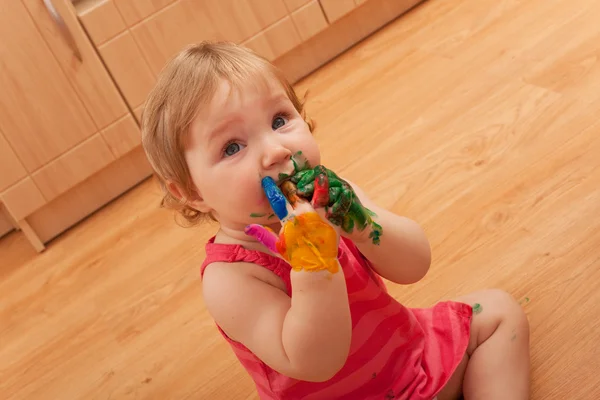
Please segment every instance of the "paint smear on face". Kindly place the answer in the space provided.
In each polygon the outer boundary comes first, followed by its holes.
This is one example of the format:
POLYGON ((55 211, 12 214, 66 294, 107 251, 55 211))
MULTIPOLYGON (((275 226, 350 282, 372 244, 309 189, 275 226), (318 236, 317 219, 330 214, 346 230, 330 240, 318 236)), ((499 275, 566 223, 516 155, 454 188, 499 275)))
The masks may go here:
POLYGON ((285 258, 294 270, 299 271, 318 271, 327 270, 332 273, 337 273, 339 269, 339 264, 337 258, 338 252, 336 231, 329 224, 322 220, 320 216, 315 212, 309 212, 297 216, 285 223, 282 229, 279 239, 276 244, 278 252, 285 258))
POLYGON ((310 164, 307 159, 303 154, 302 151, 299 151, 292 155, 291 160, 294 166, 294 172, 292 175, 304 170, 311 169, 310 164))
POLYGON ((252 218, 261 218, 265 216, 267 214, 263 213, 251 213, 250 216, 252 218))
POLYGON ((478 303, 476 303, 473 307, 473 313, 475 314, 479 314, 483 311, 483 307, 478 303))

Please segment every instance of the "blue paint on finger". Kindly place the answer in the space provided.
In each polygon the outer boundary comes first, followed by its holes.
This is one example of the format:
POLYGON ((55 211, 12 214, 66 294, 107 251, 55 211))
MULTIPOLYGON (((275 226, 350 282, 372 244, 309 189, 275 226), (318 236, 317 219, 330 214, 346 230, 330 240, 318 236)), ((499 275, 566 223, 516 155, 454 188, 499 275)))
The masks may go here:
POLYGON ((266 177, 262 179, 262 187, 271 206, 271 207, 279 219, 282 220, 288 215, 288 211, 286 205, 287 202, 285 197, 281 191, 280 191, 275 182, 271 177, 266 177))

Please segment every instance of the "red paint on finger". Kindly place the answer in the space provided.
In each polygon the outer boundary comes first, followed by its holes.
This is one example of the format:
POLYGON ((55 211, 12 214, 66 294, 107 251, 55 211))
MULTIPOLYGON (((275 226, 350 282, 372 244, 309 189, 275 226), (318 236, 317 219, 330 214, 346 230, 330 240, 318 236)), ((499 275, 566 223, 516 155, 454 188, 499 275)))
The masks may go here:
POLYGON ((313 206, 314 208, 327 206, 329 202, 329 182, 327 176, 325 172, 320 172, 317 176, 314 183, 313 206))

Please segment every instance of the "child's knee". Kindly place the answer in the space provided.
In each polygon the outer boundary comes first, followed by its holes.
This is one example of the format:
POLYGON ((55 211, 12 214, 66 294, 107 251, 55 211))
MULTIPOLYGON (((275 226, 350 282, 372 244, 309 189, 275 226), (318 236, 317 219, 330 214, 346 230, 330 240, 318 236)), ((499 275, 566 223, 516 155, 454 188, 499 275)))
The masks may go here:
POLYGON ((527 316, 519 303, 511 294, 499 289, 493 289, 489 291, 490 300, 494 303, 495 312, 496 311, 500 319, 500 323, 504 323, 511 326, 511 328, 521 333, 529 333, 529 322, 527 316))

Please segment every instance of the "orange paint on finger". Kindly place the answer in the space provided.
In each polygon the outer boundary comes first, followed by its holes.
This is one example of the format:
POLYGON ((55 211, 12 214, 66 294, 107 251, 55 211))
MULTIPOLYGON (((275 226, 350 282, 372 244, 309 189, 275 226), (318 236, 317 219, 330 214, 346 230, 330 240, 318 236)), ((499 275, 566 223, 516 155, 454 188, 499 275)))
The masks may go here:
POLYGON ((286 181, 281 184, 281 190, 284 195, 293 207, 295 207, 301 200, 297 194, 297 189, 295 185, 290 181, 286 181))
POLYGON ((277 246, 278 251, 289 263, 294 270, 317 271, 327 270, 332 273, 337 273, 339 269, 337 239, 337 235, 334 229, 327 223, 315 212, 309 212, 298 216, 284 224, 277 246))

